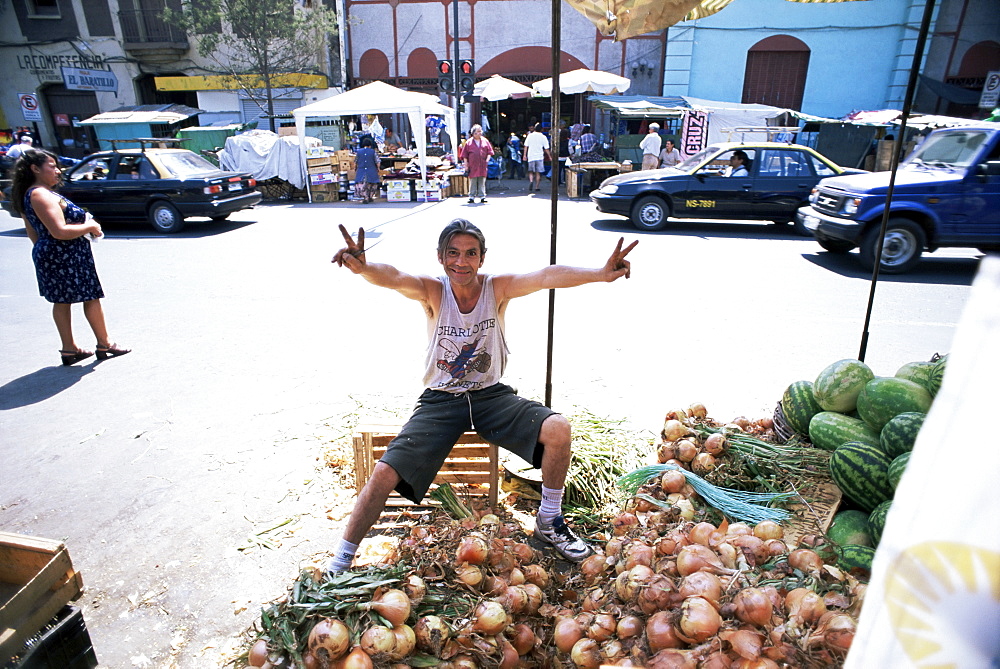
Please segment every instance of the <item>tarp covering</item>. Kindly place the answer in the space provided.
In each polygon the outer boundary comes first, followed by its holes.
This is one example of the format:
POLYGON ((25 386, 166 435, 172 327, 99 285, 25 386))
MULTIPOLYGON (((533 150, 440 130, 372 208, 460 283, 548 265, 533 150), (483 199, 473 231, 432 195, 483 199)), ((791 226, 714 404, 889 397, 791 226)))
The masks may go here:
MULTIPOLYGON (((631 86, 631 79, 603 71, 584 69, 576 69, 559 75, 559 86, 561 94, 575 94, 591 92, 603 94, 622 94, 631 86)), ((552 78, 550 77, 534 83, 532 87, 535 95, 549 97, 552 93, 552 78)))
POLYGON ((735 137, 729 132, 736 128, 761 128, 767 126, 767 120, 781 116, 786 113, 787 109, 760 104, 746 104, 714 101, 686 96, 681 96, 690 108, 697 110, 708 112, 709 116, 707 143, 738 141, 742 138, 735 137))
POLYGON ((645 96, 599 96, 595 95, 588 98, 595 108, 616 112, 621 118, 641 118, 674 116, 683 114, 683 109, 689 107, 682 97, 673 96, 667 97, 645 96))
POLYGON ((130 123, 168 125, 177 123, 202 112, 203 110, 179 104, 165 104, 161 105, 147 105, 125 106, 106 112, 101 113, 79 122, 82 125, 92 125, 130 123))
POLYGON ((978 105, 981 94, 980 91, 971 90, 943 82, 924 75, 920 74, 919 79, 922 86, 923 86, 941 98, 962 105, 978 105))
MULTIPOLYGON (((218 154, 221 169, 251 173, 259 181, 277 177, 289 182, 297 189, 302 189, 306 184, 306 173, 305 164, 300 158, 300 138, 295 136, 280 136, 267 130, 254 130, 226 138, 225 146, 218 154)), ((318 146, 321 142, 318 138, 304 137, 305 146, 318 146)))
MULTIPOLYGON (((734 0, 566 0, 570 5, 592 22, 603 35, 612 36, 619 41, 635 36, 665 29, 681 21, 693 20, 707 17, 720 11, 730 4, 734 0)), ((791 0, 796 2, 821 3, 850 1, 852 0, 791 0)))
MULTIPOLYGON (((312 118, 325 118, 371 114, 406 113, 417 145, 422 178, 426 179, 426 138, 424 129, 427 115, 443 115, 453 145, 457 145, 456 139, 454 110, 440 103, 437 97, 427 94, 403 90, 380 81, 376 81, 355 89, 293 110, 297 135, 301 142, 305 136, 305 123, 312 118)), ((300 145, 300 161, 304 173, 305 167, 305 142, 300 145)))

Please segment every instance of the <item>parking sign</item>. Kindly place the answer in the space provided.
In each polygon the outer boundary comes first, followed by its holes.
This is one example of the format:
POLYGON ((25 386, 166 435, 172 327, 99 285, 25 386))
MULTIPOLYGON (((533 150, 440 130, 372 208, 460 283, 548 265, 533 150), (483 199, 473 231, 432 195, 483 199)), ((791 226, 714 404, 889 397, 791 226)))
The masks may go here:
POLYGON ((22 110, 23 116, 26 121, 42 121, 41 111, 37 95, 33 93, 23 93, 19 95, 19 102, 22 110))
POLYGON ((997 107, 1000 102, 1000 71, 993 71, 988 73, 981 95, 978 107, 990 109, 997 107))

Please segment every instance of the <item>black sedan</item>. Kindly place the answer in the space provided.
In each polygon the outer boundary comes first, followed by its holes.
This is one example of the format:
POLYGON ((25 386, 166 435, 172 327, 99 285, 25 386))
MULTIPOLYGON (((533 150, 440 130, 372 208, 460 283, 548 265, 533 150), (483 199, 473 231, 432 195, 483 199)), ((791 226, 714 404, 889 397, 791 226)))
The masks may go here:
POLYGON ((805 203, 813 187, 822 178, 860 170, 842 168, 810 148, 800 145, 770 142, 714 143, 674 167, 620 174, 604 180, 599 188, 589 194, 599 211, 628 217, 638 229, 652 231, 665 228, 669 218, 699 218, 765 220, 783 224, 794 221, 797 209, 805 203))
POLYGON ((60 192, 75 203, 91 212, 99 222, 118 220, 147 220, 153 228, 162 233, 179 232, 187 217, 207 217, 220 222, 232 213, 255 206, 262 197, 251 174, 222 171, 201 156, 189 150, 168 148, 140 149, 105 151, 90 155, 65 172, 60 192))

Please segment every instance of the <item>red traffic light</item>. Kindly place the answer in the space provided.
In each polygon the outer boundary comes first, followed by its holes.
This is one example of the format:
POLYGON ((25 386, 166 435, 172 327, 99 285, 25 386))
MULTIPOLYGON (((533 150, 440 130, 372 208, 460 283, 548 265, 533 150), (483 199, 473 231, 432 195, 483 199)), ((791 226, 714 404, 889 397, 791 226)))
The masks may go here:
POLYGON ((459 64, 459 69, 462 74, 472 74, 474 71, 474 65, 472 60, 461 60, 459 64))
POLYGON ((447 60, 439 60, 438 65, 438 70, 439 74, 446 75, 451 73, 451 61, 447 60))

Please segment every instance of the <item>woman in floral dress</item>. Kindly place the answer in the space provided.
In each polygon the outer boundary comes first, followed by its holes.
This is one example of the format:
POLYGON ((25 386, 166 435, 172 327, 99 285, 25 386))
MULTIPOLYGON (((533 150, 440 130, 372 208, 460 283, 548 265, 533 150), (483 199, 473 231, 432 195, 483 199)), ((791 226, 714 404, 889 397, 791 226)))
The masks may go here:
POLYGON ((75 343, 71 321, 71 305, 82 301, 84 314, 97 340, 96 354, 99 359, 123 355, 131 351, 111 342, 108 335, 101 300, 104 295, 96 270, 89 237, 97 238, 103 235, 101 226, 81 208, 54 191, 62 179, 54 154, 42 150, 29 149, 21 155, 14 167, 11 194, 11 207, 24 218, 27 235, 33 244, 32 255, 41 296, 53 304, 53 316, 62 344, 60 352, 63 365, 70 365, 90 357, 94 352, 83 350, 75 343))

